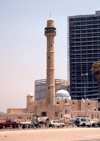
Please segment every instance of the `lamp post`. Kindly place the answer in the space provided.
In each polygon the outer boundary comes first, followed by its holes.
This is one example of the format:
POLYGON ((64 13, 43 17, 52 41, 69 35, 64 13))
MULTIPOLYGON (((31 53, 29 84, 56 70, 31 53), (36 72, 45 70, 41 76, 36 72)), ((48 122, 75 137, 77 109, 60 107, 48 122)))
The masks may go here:
POLYGON ((81 74, 81 76, 84 76, 84 92, 85 104, 85 118, 86 116, 86 96, 85 83, 85 76, 89 75, 87 74, 89 73, 83 73, 85 74, 81 74))

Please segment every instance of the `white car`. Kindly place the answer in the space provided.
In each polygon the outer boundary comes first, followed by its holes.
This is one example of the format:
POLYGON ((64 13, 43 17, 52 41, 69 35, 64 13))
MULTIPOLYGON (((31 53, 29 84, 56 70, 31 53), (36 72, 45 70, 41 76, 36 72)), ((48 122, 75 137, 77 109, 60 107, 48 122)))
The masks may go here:
POLYGON ((76 125, 79 126, 95 126, 95 122, 94 121, 90 121, 90 119, 86 117, 77 117, 75 120, 76 125))
POLYGON ((25 127, 30 128, 32 124, 31 121, 29 122, 22 122, 18 123, 20 124, 21 127, 22 125, 22 128, 27 128, 25 127))
POLYGON ((45 122, 50 119, 47 117, 40 117, 38 118, 39 122, 43 122, 43 121, 45 122))
POLYGON ((49 124, 49 127, 64 127, 65 125, 65 123, 63 123, 58 120, 51 120, 49 124))

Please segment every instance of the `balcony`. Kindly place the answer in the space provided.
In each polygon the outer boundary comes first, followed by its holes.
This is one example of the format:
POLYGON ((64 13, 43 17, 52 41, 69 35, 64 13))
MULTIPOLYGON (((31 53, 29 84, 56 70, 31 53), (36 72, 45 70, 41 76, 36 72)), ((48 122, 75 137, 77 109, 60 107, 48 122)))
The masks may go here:
POLYGON ((47 28, 46 30, 45 28, 44 34, 51 33, 57 34, 56 33, 56 29, 54 28, 47 28))

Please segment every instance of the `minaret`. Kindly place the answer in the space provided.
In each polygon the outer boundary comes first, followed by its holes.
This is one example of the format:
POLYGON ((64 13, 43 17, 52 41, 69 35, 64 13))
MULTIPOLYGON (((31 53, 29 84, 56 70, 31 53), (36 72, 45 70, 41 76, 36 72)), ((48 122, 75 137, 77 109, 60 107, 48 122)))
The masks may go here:
POLYGON ((45 27, 45 35, 47 38, 47 74, 46 79, 47 77, 46 88, 46 97, 47 105, 55 105, 55 74, 54 59, 54 38, 56 35, 56 28, 54 26, 54 22, 51 18, 51 16, 47 21, 47 27, 45 27))

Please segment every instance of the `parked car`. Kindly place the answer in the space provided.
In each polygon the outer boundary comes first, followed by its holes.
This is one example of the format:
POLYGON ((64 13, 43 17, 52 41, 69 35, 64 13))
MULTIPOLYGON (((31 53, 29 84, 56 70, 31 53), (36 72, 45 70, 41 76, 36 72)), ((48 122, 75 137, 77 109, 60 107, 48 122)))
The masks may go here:
POLYGON ((36 118, 32 119, 31 121, 32 125, 36 127, 40 127, 44 125, 46 126, 48 121, 49 121, 49 118, 47 117, 38 117, 38 122, 37 124, 36 118))
POLYGON ((10 127, 14 128, 17 127, 18 129, 18 123, 15 121, 7 120, 6 122, 0 123, 0 128, 6 127, 4 128, 10 127))
POLYGON ((19 124, 22 128, 26 128, 27 126, 29 129, 32 125, 31 121, 29 122, 20 122, 19 124))
POLYGON ((49 124, 49 127, 64 127, 65 125, 65 123, 63 123, 58 120, 51 120, 49 124))
POLYGON ((75 123, 75 120, 70 120, 69 123, 75 123))
POLYGON ((95 122, 94 121, 90 121, 90 119, 86 117, 77 117, 75 120, 75 124, 78 126, 95 126, 95 122))
POLYGON ((41 123, 45 123, 50 119, 48 117, 40 117, 38 118, 40 125, 41 123))
POLYGON ((69 123, 71 121, 69 120, 67 121, 65 121, 65 123, 69 123))

